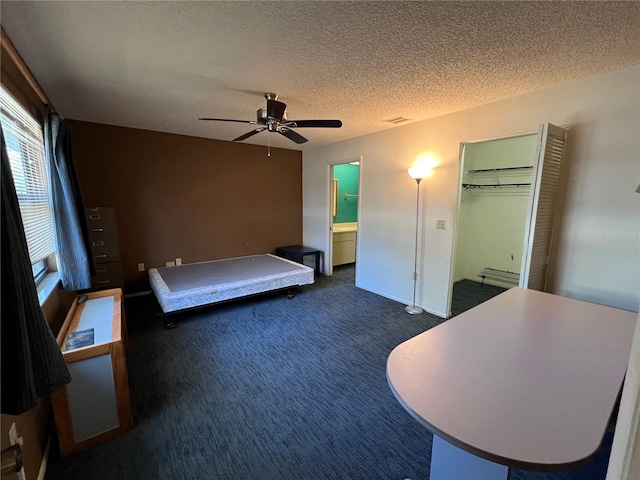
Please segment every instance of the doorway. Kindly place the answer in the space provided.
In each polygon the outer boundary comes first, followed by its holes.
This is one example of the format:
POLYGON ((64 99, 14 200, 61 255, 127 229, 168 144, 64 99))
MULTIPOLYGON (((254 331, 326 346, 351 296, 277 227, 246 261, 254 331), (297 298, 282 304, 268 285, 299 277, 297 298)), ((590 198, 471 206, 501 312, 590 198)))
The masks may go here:
POLYGON ((537 133, 528 133, 486 141, 461 143, 459 196, 450 285, 448 296, 448 316, 456 315, 514 286, 546 292, 552 256, 553 233, 556 222, 556 209, 561 172, 566 146, 567 128, 545 123, 540 125, 537 133))
POLYGON ((523 252, 523 242, 537 141, 536 132, 510 137, 462 144, 460 162, 459 206, 454 256, 453 277, 450 310, 451 315, 456 315, 475 306, 512 287, 518 285, 523 252))
POLYGON ((330 165, 330 175, 331 209, 329 230, 330 234, 328 261, 329 273, 333 275, 334 269, 351 270, 355 279, 355 273, 357 254, 358 234, 358 218, 360 207, 360 158, 356 158, 330 165))

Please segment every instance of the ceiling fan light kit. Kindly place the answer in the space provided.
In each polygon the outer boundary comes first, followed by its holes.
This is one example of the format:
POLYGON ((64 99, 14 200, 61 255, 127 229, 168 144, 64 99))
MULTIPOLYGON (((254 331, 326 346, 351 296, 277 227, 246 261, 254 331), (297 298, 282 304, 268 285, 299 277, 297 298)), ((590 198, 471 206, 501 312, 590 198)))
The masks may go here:
POLYGON ((260 126, 232 140, 235 141, 242 141, 265 130, 272 132, 278 133, 293 141, 298 144, 306 143, 309 140, 291 129, 298 128, 340 128, 343 123, 339 120, 288 120, 286 116, 286 104, 277 100, 277 94, 273 93, 265 93, 265 97, 267 101, 267 105, 257 110, 257 117, 256 121, 204 117, 199 120, 214 121, 220 121, 242 123, 246 123, 260 126))

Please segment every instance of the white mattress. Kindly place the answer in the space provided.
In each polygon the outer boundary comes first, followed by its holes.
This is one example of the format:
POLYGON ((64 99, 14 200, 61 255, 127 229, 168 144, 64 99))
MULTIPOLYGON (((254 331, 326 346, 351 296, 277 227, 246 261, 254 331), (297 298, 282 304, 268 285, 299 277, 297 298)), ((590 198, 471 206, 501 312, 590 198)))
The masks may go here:
POLYGON ((314 283, 314 270, 304 265, 269 254, 264 254, 188 264, 173 267, 149 268, 150 283, 164 313, 168 313, 227 300, 289 287, 314 283))

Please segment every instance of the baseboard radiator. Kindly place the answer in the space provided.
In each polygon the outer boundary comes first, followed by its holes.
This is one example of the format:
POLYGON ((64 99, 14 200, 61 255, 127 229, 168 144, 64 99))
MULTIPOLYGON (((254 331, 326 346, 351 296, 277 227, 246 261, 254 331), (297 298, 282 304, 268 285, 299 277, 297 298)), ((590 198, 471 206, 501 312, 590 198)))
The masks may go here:
POLYGON ((520 274, 519 273, 496 269, 487 267, 483 269, 481 273, 477 275, 483 279, 481 285, 485 285, 484 284, 485 279, 488 279, 512 285, 519 285, 520 274))

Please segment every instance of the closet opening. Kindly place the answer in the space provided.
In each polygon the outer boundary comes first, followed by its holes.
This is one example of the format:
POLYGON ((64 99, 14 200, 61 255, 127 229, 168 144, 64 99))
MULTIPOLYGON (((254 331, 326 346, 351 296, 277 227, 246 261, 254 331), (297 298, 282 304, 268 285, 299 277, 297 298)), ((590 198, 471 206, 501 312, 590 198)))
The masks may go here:
POLYGON ((556 210, 566 148, 568 127, 561 127, 548 123, 539 125, 537 134, 533 133, 480 142, 461 144, 460 182, 450 286, 448 296, 448 316, 458 314, 509 288, 516 286, 541 291, 549 289, 551 266, 554 260, 553 241, 554 230, 562 218, 556 218, 556 210))
POLYGON ((465 143, 461 144, 459 198, 454 249, 454 260, 450 292, 449 315, 454 316, 475 306, 510 288, 519 285, 523 252, 523 246, 536 153, 538 135, 534 132, 521 135, 486 141, 465 143))

